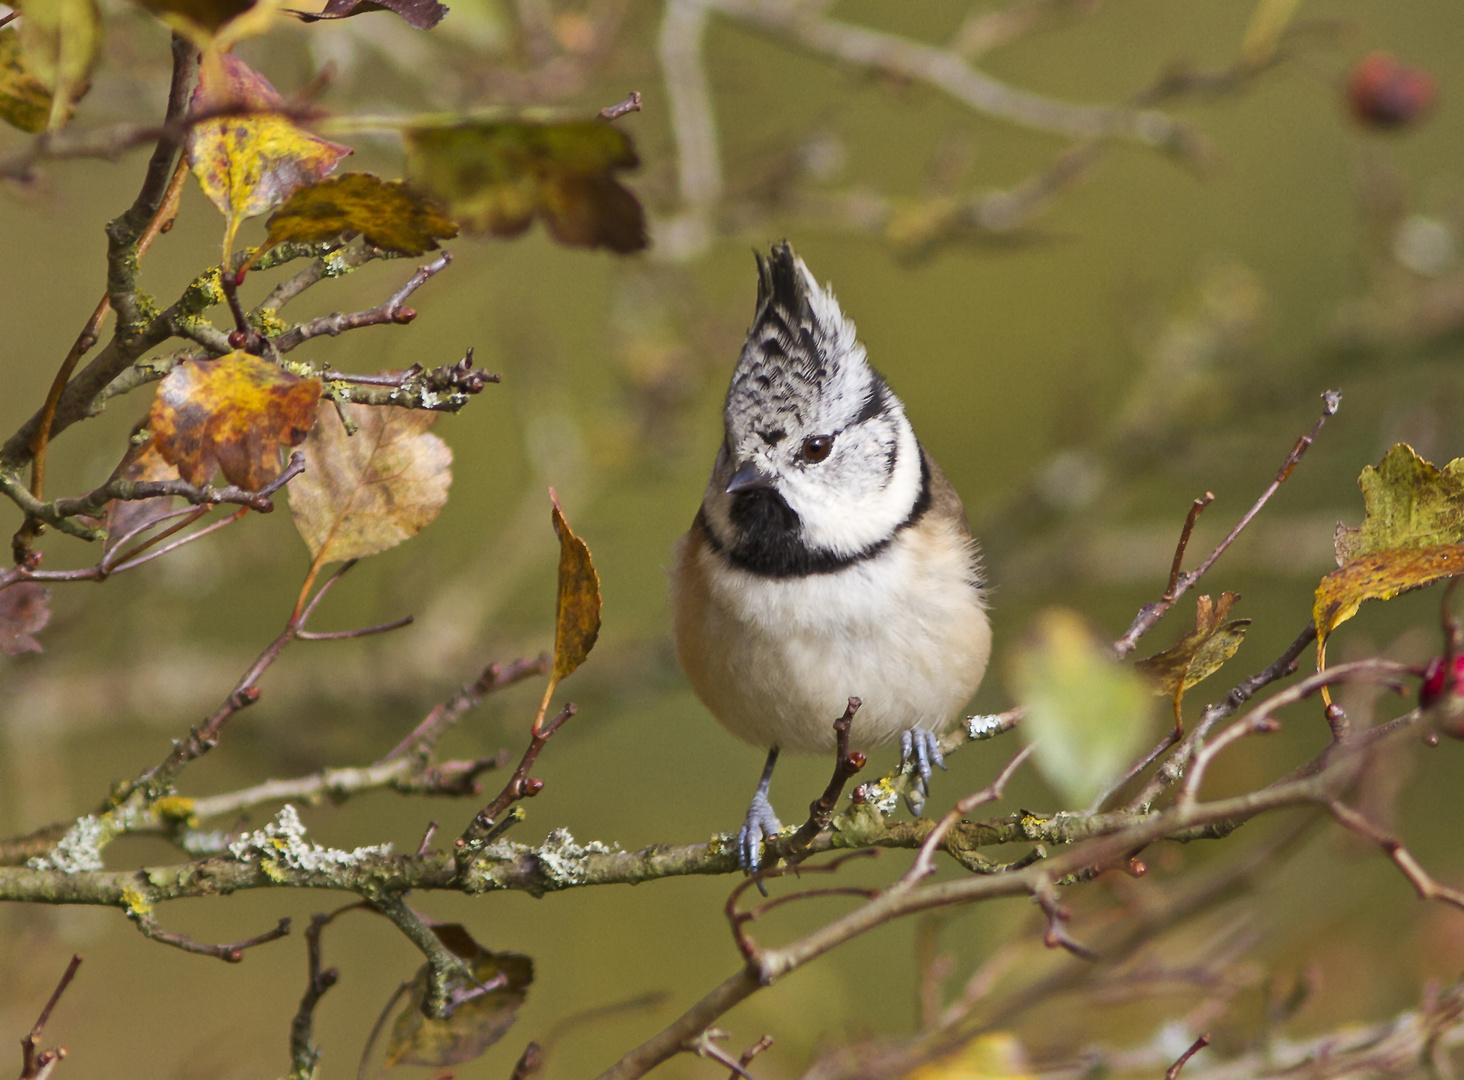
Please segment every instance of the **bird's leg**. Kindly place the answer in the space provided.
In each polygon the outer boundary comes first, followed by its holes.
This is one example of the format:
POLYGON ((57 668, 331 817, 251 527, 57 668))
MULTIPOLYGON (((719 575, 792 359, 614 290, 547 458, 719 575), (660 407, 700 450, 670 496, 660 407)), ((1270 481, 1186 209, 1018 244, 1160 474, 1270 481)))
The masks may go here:
POLYGON ((947 769, 940 747, 938 735, 931 731, 917 728, 901 733, 901 767, 916 777, 916 783, 906 795, 906 801, 912 813, 919 814, 923 807, 928 794, 933 765, 943 770, 947 769))
POLYGON ((779 748, 774 746, 769 751, 759 784, 749 807, 742 827, 738 835, 738 849, 739 863, 745 873, 752 874, 759 869, 764 841, 776 835, 782 827, 768 800, 768 793, 771 777, 779 755, 779 748))

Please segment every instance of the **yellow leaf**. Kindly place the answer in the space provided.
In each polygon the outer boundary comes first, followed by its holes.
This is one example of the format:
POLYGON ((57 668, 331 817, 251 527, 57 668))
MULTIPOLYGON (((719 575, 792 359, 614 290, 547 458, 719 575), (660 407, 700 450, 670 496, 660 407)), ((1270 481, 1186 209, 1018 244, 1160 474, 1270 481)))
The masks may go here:
POLYGON ((193 111, 239 108, 241 115, 200 122, 192 128, 187 141, 188 162, 206 195, 224 213, 227 222, 223 247, 226 261, 241 221, 270 211, 290 197, 296 190, 321 179, 335 169, 341 159, 352 152, 349 148, 311 135, 280 114, 286 103, 268 81, 233 55, 220 55, 201 66, 199 84, 193 95, 193 111))
POLYGON ((38 133, 46 128, 52 105, 52 96, 45 84, 33 71, 27 62, 22 50, 19 33, 13 28, 0 29, 0 120, 29 133, 38 133))
POLYGON ((405 130, 408 178, 445 202, 452 216, 468 231, 511 237, 527 230, 536 217, 542 217, 555 240, 571 246, 606 247, 621 254, 639 250, 647 245, 644 211, 635 197, 614 175, 639 164, 628 134, 606 121, 595 120, 561 123, 535 123, 523 120, 414 126, 405 130))
POLYGON ((418 533, 436 518, 446 501, 451 478, 452 450, 429 430, 439 414, 390 406, 375 407, 352 403, 343 406, 358 430, 348 436, 332 402, 322 401, 318 421, 305 444, 306 471, 292 481, 288 488, 291 516, 317 564, 363 557, 389 549, 418 533))
POLYGON ((445 216, 437 205, 401 181, 385 181, 368 173, 352 173, 330 178, 297 191, 269 218, 266 248, 282 242, 319 242, 349 231, 359 232, 374 247, 414 257, 438 247, 437 240, 457 236, 457 226, 445 216))
POLYGON ((1464 543, 1420 548, 1400 548, 1379 552, 1354 560, 1323 578, 1315 593, 1313 616, 1321 644, 1332 630, 1355 615, 1362 602, 1372 599, 1386 600, 1403 593, 1464 572, 1464 543))
POLYGON ((554 683, 569 675, 582 664, 595 644, 601 624, 601 595, 598 575, 593 566, 590 553, 584 542, 573 533, 551 488, 552 520, 561 545, 556 606, 556 629, 554 663, 551 678, 554 683))
POLYGON ((1030 1080, 1032 1073, 1024 1048, 1012 1033, 998 1031, 982 1035, 971 1040, 954 1052, 923 1064, 904 1076, 904 1080, 1030 1080))
POLYGON ((321 387, 317 380, 300 378, 248 353, 237 351, 213 360, 180 362, 159 385, 148 423, 157 451, 168 464, 176 466, 181 477, 194 485, 207 483, 218 469, 228 482, 250 491, 260 490, 280 473, 280 448, 300 444, 313 424, 321 387))
POLYGON ((70 114, 71 106, 85 91, 89 74, 100 50, 101 40, 100 14, 95 0, 24 0, 20 27, 20 39, 29 67, 54 96, 50 104, 49 127, 53 130, 62 126, 70 114))

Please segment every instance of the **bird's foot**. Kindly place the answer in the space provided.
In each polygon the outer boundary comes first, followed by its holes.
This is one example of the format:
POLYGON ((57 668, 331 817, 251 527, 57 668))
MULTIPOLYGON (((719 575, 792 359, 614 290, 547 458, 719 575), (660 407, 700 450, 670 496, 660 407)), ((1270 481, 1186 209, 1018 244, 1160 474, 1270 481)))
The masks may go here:
POLYGON ((933 766, 946 770, 946 765, 940 747, 939 735, 931 731, 917 728, 901 733, 901 769, 915 777, 914 784, 906 794, 906 802, 912 813, 919 815, 928 795, 933 766))
POLYGON ((758 791, 753 798, 737 838, 738 863, 746 874, 754 874, 759 870, 762 860, 764 842, 778 835, 782 827, 764 792, 758 791))

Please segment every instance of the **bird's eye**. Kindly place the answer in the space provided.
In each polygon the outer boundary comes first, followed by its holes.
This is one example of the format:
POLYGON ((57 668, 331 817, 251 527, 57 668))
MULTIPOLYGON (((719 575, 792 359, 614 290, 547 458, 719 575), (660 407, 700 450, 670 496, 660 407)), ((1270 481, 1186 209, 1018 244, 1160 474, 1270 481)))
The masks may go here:
POLYGON ((833 435, 816 435, 805 439, 801 449, 801 458, 810 463, 818 463, 824 461, 831 452, 834 439, 833 435))

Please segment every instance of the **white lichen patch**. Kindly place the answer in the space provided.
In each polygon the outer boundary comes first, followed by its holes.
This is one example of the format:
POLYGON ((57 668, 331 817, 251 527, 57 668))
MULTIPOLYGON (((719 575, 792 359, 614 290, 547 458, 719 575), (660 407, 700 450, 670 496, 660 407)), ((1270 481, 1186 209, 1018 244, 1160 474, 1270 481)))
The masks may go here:
POLYGON ((185 852, 196 857, 203 857, 221 854, 226 850, 229 842, 227 834, 220 830, 187 829, 180 833, 177 840, 185 852))
POLYGON ((862 802, 871 807, 884 818, 893 814, 897 808, 899 795, 894 786, 887 779, 861 784, 858 789, 862 802))
POLYGON ((973 740, 979 740, 992 737, 1002 730, 1004 722, 1003 716, 996 714, 969 715, 964 722, 968 736, 973 740))
POLYGON ((370 857, 392 854, 392 845, 388 844, 359 847, 350 852, 321 846, 305 839, 306 831, 293 805, 285 803, 272 822, 263 829, 243 835, 228 845, 228 850, 237 860, 250 861, 259 858, 276 866, 307 871, 319 871, 353 866, 370 857))
POLYGON ((599 841, 593 841, 583 845, 577 844, 567 829, 561 828, 552 831, 534 853, 544 876, 556 885, 565 886, 583 884, 588 870, 588 857, 592 855, 610 854, 619 849, 617 845, 613 848, 599 841))
POLYGON ((67 874, 106 869, 101 854, 101 848, 116 835, 117 826, 112 822, 90 814, 78 819, 49 853, 29 859, 27 866, 35 870, 56 870, 67 874))

